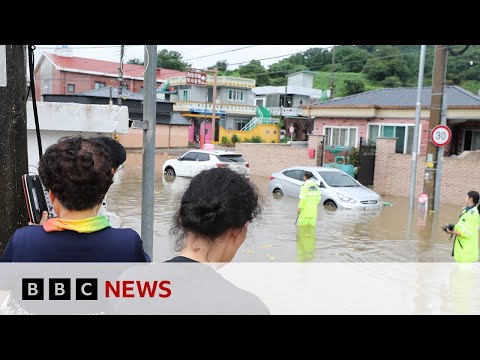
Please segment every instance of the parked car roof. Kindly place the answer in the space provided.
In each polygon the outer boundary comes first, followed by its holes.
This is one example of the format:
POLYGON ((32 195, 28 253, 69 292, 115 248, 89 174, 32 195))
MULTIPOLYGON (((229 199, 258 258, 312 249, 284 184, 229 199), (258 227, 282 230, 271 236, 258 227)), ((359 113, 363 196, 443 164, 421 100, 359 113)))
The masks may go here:
POLYGON ((297 169, 309 171, 314 171, 319 172, 317 171, 328 172, 345 172, 339 169, 327 167, 319 167, 299 166, 294 166, 292 167, 286 168, 278 171, 278 172, 282 172, 288 170, 292 170, 297 169))
POLYGON ((189 150, 189 152, 192 151, 203 153, 211 154, 216 155, 241 155, 240 153, 232 151, 218 150, 205 150, 197 149, 199 150, 191 149, 193 150, 189 150))

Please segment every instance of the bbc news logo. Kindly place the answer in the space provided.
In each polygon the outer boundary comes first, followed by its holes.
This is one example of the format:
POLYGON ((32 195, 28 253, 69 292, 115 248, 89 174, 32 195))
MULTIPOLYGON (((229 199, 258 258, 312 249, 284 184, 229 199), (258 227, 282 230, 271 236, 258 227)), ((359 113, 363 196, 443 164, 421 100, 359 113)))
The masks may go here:
MULTIPOLYGON (((172 292, 170 288, 171 282, 167 280, 157 281, 142 281, 126 280, 120 281, 105 281, 105 298, 166 298, 170 297, 172 292)), ((48 300, 72 300, 72 279, 68 278, 50 278, 48 281, 48 300)), ((78 278, 74 280, 75 288, 75 300, 98 300, 98 279, 94 278, 78 278)), ((45 279, 41 278, 24 278, 22 281, 22 300, 45 300, 45 279)))
MULTIPOLYGON (((71 285, 72 281, 68 278, 50 278, 48 281, 48 300, 72 300, 71 291, 72 287, 71 285)), ((75 300, 98 300, 98 279, 94 278, 79 278, 75 280, 75 300)), ((44 296, 45 290, 45 279, 41 278, 24 278, 22 281, 22 300, 45 300, 44 296)))

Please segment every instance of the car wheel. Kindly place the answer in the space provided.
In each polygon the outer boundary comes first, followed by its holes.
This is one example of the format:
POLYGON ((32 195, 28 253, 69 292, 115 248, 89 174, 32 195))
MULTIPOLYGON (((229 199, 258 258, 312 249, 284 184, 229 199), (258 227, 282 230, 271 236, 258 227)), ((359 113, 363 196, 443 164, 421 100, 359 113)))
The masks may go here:
POLYGON ((273 194, 274 198, 279 198, 283 197, 283 192, 279 189, 277 188, 273 190, 273 194))
POLYGON ((337 208, 337 204, 333 201, 332 200, 328 200, 324 202, 324 206, 328 207, 332 209, 337 208))
POLYGON ((175 172, 173 168, 167 168, 165 171, 165 175, 170 177, 174 177, 176 176, 175 172))

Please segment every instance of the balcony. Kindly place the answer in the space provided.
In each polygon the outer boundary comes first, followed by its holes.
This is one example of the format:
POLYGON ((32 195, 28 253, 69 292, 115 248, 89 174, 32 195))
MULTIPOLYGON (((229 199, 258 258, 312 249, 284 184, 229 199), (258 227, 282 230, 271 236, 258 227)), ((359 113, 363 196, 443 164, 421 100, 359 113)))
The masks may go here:
MULTIPOLYGON (((208 103, 206 104, 201 102, 183 101, 177 101, 173 107, 173 111, 184 112, 195 112, 202 113, 206 112, 211 114, 213 103, 208 103)), ((256 106, 241 105, 221 104, 216 104, 216 113, 225 114, 236 114, 241 115, 256 116, 256 106)))
POLYGON ((299 108, 295 108, 275 107, 268 107, 267 109, 270 111, 271 115, 278 116, 298 116, 299 114, 299 108))
MULTIPOLYGON (((217 76, 217 86, 229 87, 248 88, 250 89, 255 87, 255 79, 248 79, 235 77, 225 76, 217 76)), ((186 85, 186 76, 178 76, 176 77, 172 77, 168 79, 170 86, 186 85)), ((213 86, 213 76, 207 74, 207 86, 213 86)))

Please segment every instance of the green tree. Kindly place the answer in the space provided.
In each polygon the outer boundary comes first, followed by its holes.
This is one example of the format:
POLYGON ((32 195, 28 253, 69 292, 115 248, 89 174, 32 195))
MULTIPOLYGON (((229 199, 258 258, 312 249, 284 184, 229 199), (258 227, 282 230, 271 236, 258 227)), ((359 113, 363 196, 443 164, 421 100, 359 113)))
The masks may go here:
POLYGON ((140 59, 137 58, 133 58, 135 59, 131 59, 126 63, 131 64, 140 65, 144 65, 144 61, 143 63, 140 59))
POLYGON ((336 57, 335 62, 339 64, 336 67, 336 71, 345 72, 354 72, 358 73, 361 72, 368 59, 371 58, 371 54, 365 50, 362 49, 356 46, 347 45, 343 46, 339 46, 336 51, 336 57))
POLYGON ((402 86, 402 81, 397 77, 395 76, 391 76, 386 78, 382 81, 382 85, 385 87, 393 87, 393 88, 402 86))
POLYGON ((241 66, 238 69, 239 75, 244 78, 256 79, 256 86, 263 86, 270 85, 270 79, 266 70, 261 64, 259 60, 252 60, 247 65, 241 66))
POLYGON ((382 81, 389 77, 394 76, 399 78, 402 83, 408 81, 411 74, 404 56, 399 49, 391 45, 383 45, 378 47, 375 52, 375 56, 369 59, 363 68, 362 73, 363 71, 369 80, 378 81, 382 81))
POLYGON ((173 51, 168 51, 167 49, 163 49, 157 53, 157 66, 163 68, 182 71, 185 71, 187 67, 192 65, 187 63, 182 60, 183 56, 179 52, 173 51))
POLYGON ((365 84, 360 80, 345 80, 344 83, 345 90, 345 94, 346 96, 361 93, 365 91, 365 84))
POLYGON ((208 69, 213 70, 216 66, 219 72, 219 73, 223 73, 227 71, 228 65, 227 60, 220 60, 222 61, 217 61, 215 65, 208 67, 208 69))

